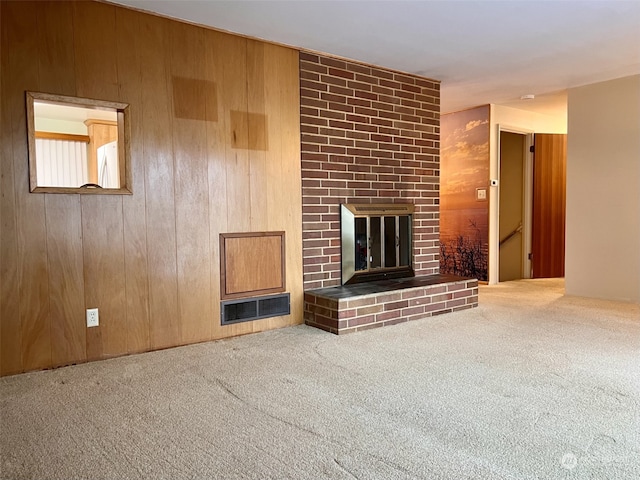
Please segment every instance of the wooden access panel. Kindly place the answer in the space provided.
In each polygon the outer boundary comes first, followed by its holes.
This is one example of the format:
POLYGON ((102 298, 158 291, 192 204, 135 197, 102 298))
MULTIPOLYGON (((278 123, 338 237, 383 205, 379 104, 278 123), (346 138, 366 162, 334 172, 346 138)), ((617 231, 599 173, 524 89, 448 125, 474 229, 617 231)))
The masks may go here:
POLYGON ((281 292, 285 290, 285 232, 259 232, 255 233, 220 234, 221 266, 221 295, 222 299, 238 298, 263 294, 281 292))
POLYGON ((533 197, 532 252, 532 278, 551 278, 564 276, 565 250, 565 216, 566 194, 566 134, 534 134, 534 174, 533 197))

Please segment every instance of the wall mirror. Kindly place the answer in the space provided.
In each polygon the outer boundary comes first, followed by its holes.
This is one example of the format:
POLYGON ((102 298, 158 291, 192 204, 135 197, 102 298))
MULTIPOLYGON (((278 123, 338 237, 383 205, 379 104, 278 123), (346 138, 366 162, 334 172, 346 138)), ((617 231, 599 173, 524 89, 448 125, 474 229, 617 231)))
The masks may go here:
POLYGON ((105 194, 131 194, 131 184, 128 151, 128 104, 122 103, 33 92, 26 92, 29 156, 30 192, 105 194))

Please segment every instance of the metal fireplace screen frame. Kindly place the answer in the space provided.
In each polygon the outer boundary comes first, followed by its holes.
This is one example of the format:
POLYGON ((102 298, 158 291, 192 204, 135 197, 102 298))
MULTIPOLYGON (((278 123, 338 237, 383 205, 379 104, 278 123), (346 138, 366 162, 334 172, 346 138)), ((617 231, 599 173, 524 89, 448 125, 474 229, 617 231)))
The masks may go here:
POLYGON ((412 216, 414 212, 414 204, 341 204, 341 213, 342 285, 391 278, 398 278, 414 276, 412 265, 412 216))

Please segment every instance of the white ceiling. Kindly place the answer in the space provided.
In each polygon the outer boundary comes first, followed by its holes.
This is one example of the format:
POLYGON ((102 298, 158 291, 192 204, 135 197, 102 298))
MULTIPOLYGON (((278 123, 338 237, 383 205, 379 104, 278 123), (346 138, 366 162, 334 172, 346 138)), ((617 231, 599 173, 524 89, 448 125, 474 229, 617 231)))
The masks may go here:
POLYGON ((209 0, 116 0, 116 2, 159 14, 283 44, 313 50, 420 75, 441 81, 441 111, 446 113, 483 104, 492 103, 553 114, 566 114, 566 89, 574 87, 640 73, 640 0, 492 1, 425 0, 419 1, 356 1, 312 0, 305 1, 241 0, 231 1, 209 0), (522 101, 520 95, 535 94, 536 100, 522 101))
POLYGON ((86 108, 75 105, 63 105, 39 101, 34 101, 34 114, 36 119, 42 118, 75 122, 83 122, 88 119, 99 120, 105 120, 117 122, 117 114, 115 111, 97 108, 86 108))

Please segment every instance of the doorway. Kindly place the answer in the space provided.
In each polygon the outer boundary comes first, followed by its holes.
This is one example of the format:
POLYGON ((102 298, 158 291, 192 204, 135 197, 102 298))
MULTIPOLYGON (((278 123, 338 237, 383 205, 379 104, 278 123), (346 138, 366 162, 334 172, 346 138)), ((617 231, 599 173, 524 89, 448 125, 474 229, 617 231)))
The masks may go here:
POLYGON ((528 255, 530 242, 530 216, 531 208, 529 199, 531 186, 527 157, 528 147, 530 143, 530 135, 522 133, 506 131, 500 131, 499 142, 499 223, 498 227, 499 235, 499 282, 526 278, 530 278, 530 263, 528 255))
POLYGON ((566 134, 535 134, 499 129, 499 158, 498 162, 499 176, 498 207, 498 282, 528 278, 555 278, 564 277, 564 249, 566 178, 566 134))

